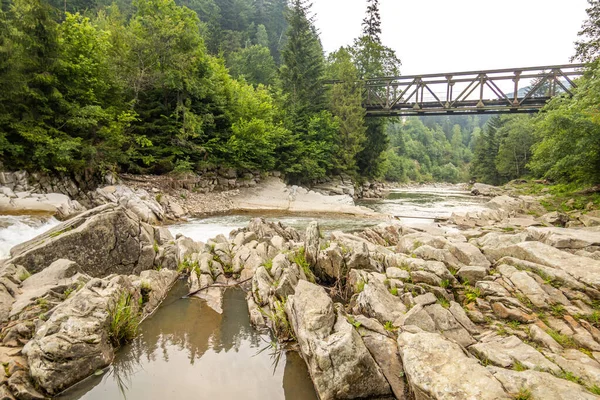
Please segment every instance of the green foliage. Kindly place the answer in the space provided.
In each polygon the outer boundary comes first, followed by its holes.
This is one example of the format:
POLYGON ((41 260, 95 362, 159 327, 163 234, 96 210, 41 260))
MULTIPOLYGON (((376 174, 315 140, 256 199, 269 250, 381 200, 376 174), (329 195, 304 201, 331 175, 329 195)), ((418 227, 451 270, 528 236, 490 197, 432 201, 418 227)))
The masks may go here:
POLYGON ((566 348, 575 348, 577 347, 575 342, 573 338, 572 337, 567 335, 561 334, 554 330, 550 329, 546 331, 557 343, 566 348))
POLYGON ((476 299, 480 297, 481 295, 479 288, 476 288, 466 285, 464 291, 466 302, 467 304, 476 301, 476 299))
POLYGON ((31 275, 27 270, 23 269, 19 274, 18 277, 18 279, 22 282, 29 278, 31 275))
POLYGON ((554 98, 545 108, 545 112, 537 119, 535 127, 535 135, 539 142, 533 147, 533 157, 529 165, 536 175, 562 182, 575 182, 581 184, 595 184, 600 182, 600 152, 596 149, 600 148, 600 121, 597 110, 597 105, 600 100, 600 68, 597 62, 591 65, 586 75, 579 80, 572 99, 563 97, 554 98))
POLYGON ((118 296, 109 306, 108 310, 109 322, 109 337, 114 347, 118 347, 135 337, 140 322, 140 318, 136 306, 132 300, 132 294, 125 291, 123 291, 118 296))
POLYGON ((521 388, 517 393, 513 395, 513 399, 516 400, 532 400, 533 398, 531 393, 528 389, 524 388, 521 388))
POLYGON ((395 332, 399 329, 396 327, 395 327, 391 321, 386 321, 384 325, 384 329, 389 332, 395 332))
POLYGON ((393 287, 389 289, 389 291, 392 295, 397 296, 398 294, 398 289, 397 287, 393 287))
POLYGON ((315 277, 310 267, 310 265, 306 259, 304 246, 295 251, 292 255, 291 261, 299 266, 303 271, 307 279, 311 282, 315 283, 315 277))
POLYGON ((254 45, 239 50, 231 54, 228 59, 228 66, 233 77, 236 78, 243 78, 248 82, 254 85, 270 85, 275 82, 277 75, 277 67, 268 47, 260 45, 254 45))
POLYGON ((450 306, 450 302, 444 297, 441 296, 437 298, 437 302, 443 307, 445 308, 449 308, 450 306))
POLYGON ((354 317, 351 315, 347 315, 347 321, 356 328, 359 328, 362 324, 360 322, 356 321, 354 317))
POLYGON ((361 280, 357 282, 355 290, 355 293, 360 293, 365 290, 364 289, 364 288, 367 282, 363 280, 361 280))

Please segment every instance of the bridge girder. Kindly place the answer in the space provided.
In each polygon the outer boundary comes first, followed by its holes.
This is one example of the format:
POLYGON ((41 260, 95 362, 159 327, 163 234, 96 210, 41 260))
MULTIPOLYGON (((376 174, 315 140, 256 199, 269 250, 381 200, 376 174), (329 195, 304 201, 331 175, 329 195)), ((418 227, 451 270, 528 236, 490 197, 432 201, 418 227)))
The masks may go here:
POLYGON ((553 97, 560 94, 572 95, 572 89, 576 87, 575 78, 583 75, 584 64, 551 65, 549 66, 445 73, 388 77, 366 80, 361 82, 364 87, 364 106, 367 111, 367 116, 408 116, 439 115, 534 113, 538 111, 553 97))

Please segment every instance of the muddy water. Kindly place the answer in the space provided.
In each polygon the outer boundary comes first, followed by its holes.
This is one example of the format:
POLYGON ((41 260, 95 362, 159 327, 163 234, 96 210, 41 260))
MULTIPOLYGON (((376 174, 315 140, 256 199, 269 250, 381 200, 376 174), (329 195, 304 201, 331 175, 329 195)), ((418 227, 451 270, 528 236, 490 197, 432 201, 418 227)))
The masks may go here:
POLYGON ((89 378, 58 398, 65 400, 84 399, 88 400, 125 399, 137 400, 164 399, 250 399, 316 400, 317 398, 304 361, 294 352, 283 353, 277 364, 269 345, 271 337, 259 333, 251 327, 246 303, 243 291, 232 289, 226 292, 224 300, 224 312, 221 316, 208 307, 203 301, 195 298, 181 299, 187 292, 184 283, 179 283, 153 316, 141 324, 138 338, 120 350, 113 365, 102 375, 89 378))

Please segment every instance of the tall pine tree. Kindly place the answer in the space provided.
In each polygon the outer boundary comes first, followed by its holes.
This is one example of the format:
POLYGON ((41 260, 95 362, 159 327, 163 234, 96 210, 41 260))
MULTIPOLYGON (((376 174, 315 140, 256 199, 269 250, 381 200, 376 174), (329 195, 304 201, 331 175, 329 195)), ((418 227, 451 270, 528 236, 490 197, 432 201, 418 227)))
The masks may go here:
MULTIPOLYGON (((353 52, 355 61, 362 79, 400 74, 399 69, 400 62, 393 51, 381 44, 381 19, 379 9, 379 0, 368 0, 367 13, 362 25, 363 29, 363 35, 355 41, 353 52)), ((387 149, 389 142, 386 131, 386 119, 369 118, 367 122, 367 140, 363 150, 357 154, 357 163, 362 175, 371 178, 379 177, 383 174, 384 153, 387 149)))
POLYGON ((302 132, 307 132, 310 118, 324 108, 325 98, 323 84, 324 62, 323 50, 310 14, 311 3, 306 0, 293 0, 291 8, 288 12, 287 21, 288 21, 287 42, 282 54, 283 58, 283 64, 281 68, 282 89, 286 95, 286 108, 292 121, 293 129, 302 132))

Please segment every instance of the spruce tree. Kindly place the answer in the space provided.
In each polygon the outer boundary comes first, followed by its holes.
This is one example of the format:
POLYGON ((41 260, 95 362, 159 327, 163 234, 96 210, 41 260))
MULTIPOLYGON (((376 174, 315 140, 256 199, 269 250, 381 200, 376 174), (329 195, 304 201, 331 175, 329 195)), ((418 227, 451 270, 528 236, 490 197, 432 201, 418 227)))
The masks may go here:
POLYGON ((586 11, 588 15, 588 19, 584 23, 581 30, 577 35, 585 39, 576 42, 576 55, 572 58, 585 62, 593 62, 600 54, 600 0, 587 0, 590 6, 586 11))
POLYGON ((381 27, 381 18, 379 10, 379 0, 367 0, 368 4, 366 17, 364 19, 362 24, 363 28, 363 35, 367 36, 377 43, 381 43, 380 36, 382 32, 381 27))
POLYGON ((311 3, 306 0, 293 0, 292 6, 287 15, 288 26, 287 37, 287 42, 282 54, 283 58, 283 65, 281 69, 282 88, 287 97, 286 106, 293 123, 293 129, 303 132, 307 132, 310 118, 324 108, 325 101, 323 84, 324 62, 323 50, 310 14, 311 3))

